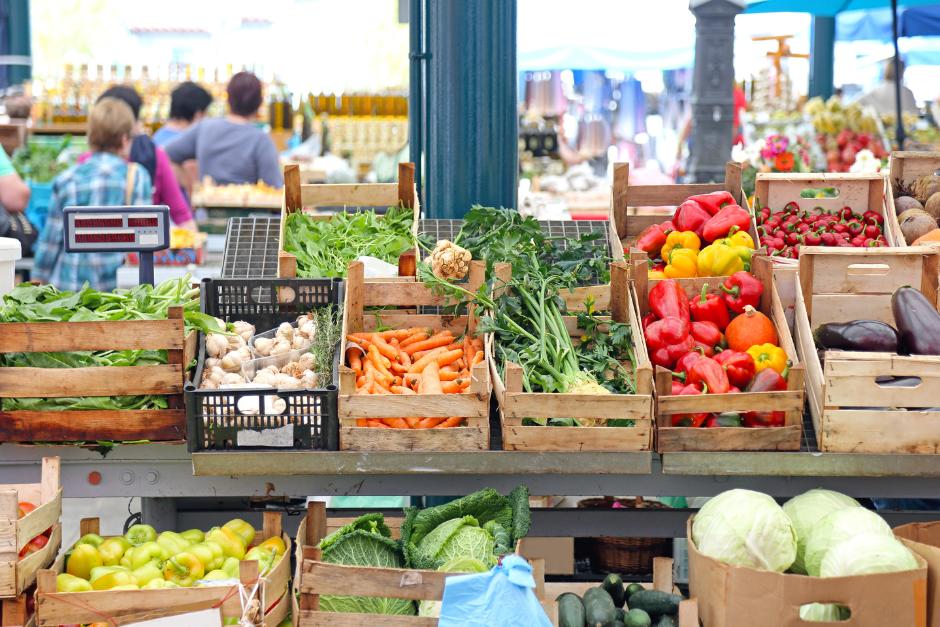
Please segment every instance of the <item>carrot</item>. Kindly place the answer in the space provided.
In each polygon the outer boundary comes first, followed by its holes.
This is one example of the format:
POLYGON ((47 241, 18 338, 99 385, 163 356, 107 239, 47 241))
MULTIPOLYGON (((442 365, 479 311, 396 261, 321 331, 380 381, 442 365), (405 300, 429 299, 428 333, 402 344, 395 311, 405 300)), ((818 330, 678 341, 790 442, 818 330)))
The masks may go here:
POLYGON ((396 394, 408 395, 412 395, 416 394, 414 390, 402 385, 395 385, 390 387, 390 391, 396 394))
POLYGON ((421 419, 416 428, 421 429, 432 428, 436 426, 445 420, 445 418, 430 417, 421 419))
POLYGON ((456 427, 461 425, 464 419, 463 417, 450 417, 441 422, 433 428, 445 428, 456 427))
POLYGON ((385 418, 381 420, 388 426, 393 428, 397 428, 406 429, 410 428, 407 422, 402 418, 385 418))
POLYGON ((411 344, 404 348, 404 351, 412 355, 416 352, 446 346, 452 342, 453 338, 452 334, 448 331, 443 331, 443 332, 436 334, 429 339, 411 344))
POLYGON ((360 351, 354 347, 347 348, 346 355, 347 362, 352 369, 358 372, 362 372, 362 364, 361 360, 360 351))
POLYGON ((469 355, 473 353, 472 346, 472 342, 469 334, 465 334, 463 338, 463 344, 462 342, 463 350, 465 355, 469 355))
POLYGON ((418 428, 417 427, 421 419, 417 417, 408 417, 404 418, 410 429, 418 428))
POLYGON ((395 374, 402 375, 408 373, 408 368, 400 363, 395 362, 391 364, 390 371, 395 374))
POLYGON ((471 377, 467 376, 457 380, 461 391, 465 391, 471 385, 472 381, 471 377))
POLYGON ((484 346, 482 340, 478 338, 474 338, 472 341, 473 352, 480 351, 484 350, 484 346))
POLYGON ((384 373, 378 369, 372 361, 368 360, 365 365, 365 370, 367 374, 371 374, 371 378, 376 381, 380 380, 387 385, 395 378, 389 373, 384 373))
POLYGON ((474 356, 471 362, 470 367, 471 368, 477 364, 482 362, 484 358, 484 351, 478 350, 474 356))
POLYGON ((456 360, 453 364, 455 368, 460 368, 458 369, 462 370, 467 368, 467 362, 465 358, 461 357, 460 359, 456 360))
POLYGON ((357 419, 356 422, 356 426, 359 427, 364 427, 368 426, 368 420, 366 419, 357 419))
POLYGON ((450 351, 460 349, 462 353, 463 352, 462 345, 463 347, 463 343, 459 341, 454 341, 446 347, 448 351, 450 351))
POLYGON ((357 393, 371 393, 371 389, 374 381, 374 368, 371 368, 371 364, 367 362, 367 367, 364 374, 363 379, 363 385, 358 388, 357 393))
POLYGON ((373 381, 372 390, 371 390, 373 394, 391 394, 389 388, 378 379, 373 381))
POLYGON ((460 385, 461 381, 459 380, 447 381, 441 383, 442 392, 447 394, 454 393, 459 393, 461 389, 460 385))
POLYGON ((435 360, 439 367, 448 366, 463 357, 463 350, 458 348, 458 349, 448 351, 437 356, 435 360))
POLYGON ((443 393, 439 376, 439 368, 436 362, 432 361, 423 369, 421 379, 418 390, 419 394, 438 394, 443 393))
POLYGON ((388 330, 378 333, 383 339, 389 342, 393 339, 400 341, 418 332, 426 331, 426 329, 418 327, 405 329, 388 330))
POLYGON ((386 424, 378 419, 370 419, 366 421, 368 426, 374 428, 391 428, 386 424))
POLYGON ((404 377, 404 383, 413 390, 416 390, 420 381, 420 375, 416 374, 409 374, 404 377))
POLYGON ((372 335, 372 342, 376 347, 380 354, 392 361, 397 361, 398 357, 398 350, 386 342, 379 334, 376 333, 372 335))
POLYGON ((451 369, 443 368, 439 372, 439 377, 442 382, 447 381, 447 382, 454 381, 460 378, 459 373, 451 369))
POLYGON ((361 345, 367 345, 371 343, 369 334, 363 333, 353 333, 347 335, 347 340, 361 345))
POLYGON ((412 364, 412 360, 409 354, 402 350, 399 354, 400 359, 402 364, 406 367, 410 367, 412 364))
POLYGON ((420 373, 430 363, 435 361, 437 356, 445 353, 446 349, 443 347, 439 347, 431 351, 430 351, 411 365, 408 369, 409 373, 420 373))
POLYGON ((388 369, 382 356, 375 345, 370 345, 367 354, 369 359, 378 372, 391 377, 391 374, 388 369))
POLYGON ((427 329, 419 329, 404 339, 400 340, 400 348, 404 349, 406 347, 412 344, 423 341, 430 338, 432 334, 431 330, 427 329))

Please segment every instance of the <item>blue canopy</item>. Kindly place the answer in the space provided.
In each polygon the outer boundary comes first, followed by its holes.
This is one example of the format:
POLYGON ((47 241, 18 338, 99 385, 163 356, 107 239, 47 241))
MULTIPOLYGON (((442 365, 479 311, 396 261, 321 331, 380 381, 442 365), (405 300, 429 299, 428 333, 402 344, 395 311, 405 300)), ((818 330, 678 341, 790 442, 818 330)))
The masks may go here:
MULTIPOLYGON (((820 16, 835 16, 845 11, 866 10, 890 7, 889 0, 752 0, 745 9, 745 13, 793 12, 810 14, 820 16)), ((938 0, 898 0, 898 7, 913 7, 931 5, 935 5, 938 0)))
MULTIPOLYGON (((848 11, 839 14, 836 19, 836 40, 843 41, 868 40, 890 42, 892 37, 892 18, 890 8, 865 11, 848 11)), ((899 37, 940 37, 940 4, 909 8, 899 12, 899 37)))

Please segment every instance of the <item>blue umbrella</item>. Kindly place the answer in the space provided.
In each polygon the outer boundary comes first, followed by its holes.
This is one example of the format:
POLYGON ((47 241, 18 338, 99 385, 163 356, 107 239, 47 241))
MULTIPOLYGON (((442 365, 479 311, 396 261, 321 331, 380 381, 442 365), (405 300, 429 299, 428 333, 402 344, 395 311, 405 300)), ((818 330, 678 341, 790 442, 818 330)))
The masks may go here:
MULTIPOLYGON (((836 39, 842 41, 853 41, 864 40, 890 42, 892 38, 892 14, 890 8, 863 11, 843 12, 838 16, 836 24, 836 39)), ((939 4, 904 9, 899 15, 899 36, 904 38, 919 37, 940 38, 940 2, 939 4)))

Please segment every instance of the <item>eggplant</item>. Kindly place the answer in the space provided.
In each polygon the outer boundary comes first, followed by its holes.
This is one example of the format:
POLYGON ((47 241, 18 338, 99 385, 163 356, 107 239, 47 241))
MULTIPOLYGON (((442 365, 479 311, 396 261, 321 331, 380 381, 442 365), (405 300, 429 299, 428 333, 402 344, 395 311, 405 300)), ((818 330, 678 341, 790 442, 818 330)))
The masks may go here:
POLYGON ((940 355, 940 313, 932 303, 918 290, 909 286, 903 286, 894 292, 892 296, 892 310, 900 338, 900 350, 901 354, 922 355, 940 355))
POLYGON ((885 352, 897 353, 899 345, 899 336, 897 331, 889 325, 883 322, 875 320, 854 320, 846 323, 830 323, 821 325, 814 333, 814 338, 818 346, 827 349, 836 349, 850 351, 885 352))

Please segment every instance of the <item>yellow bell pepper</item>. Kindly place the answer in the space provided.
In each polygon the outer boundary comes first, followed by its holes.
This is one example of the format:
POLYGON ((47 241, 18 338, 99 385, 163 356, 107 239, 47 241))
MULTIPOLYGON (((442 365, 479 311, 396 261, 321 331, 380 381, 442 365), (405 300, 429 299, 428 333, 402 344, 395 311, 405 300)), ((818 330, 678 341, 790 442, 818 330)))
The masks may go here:
POLYGON ((214 527, 205 536, 207 542, 215 542, 221 546, 226 557, 233 557, 241 560, 245 556, 246 547, 240 536, 230 529, 222 527, 214 527))
POLYGON ((739 253, 739 247, 733 247, 714 243, 704 248, 698 255, 697 262, 697 269, 699 276, 727 276, 745 269, 745 264, 739 253))
POLYGON ((286 545, 282 538, 278 536, 273 536, 257 545, 261 548, 273 548, 278 555, 283 555, 286 551, 286 545))
POLYGON ((203 565, 196 556, 191 553, 184 552, 176 555, 167 560, 164 565, 164 576, 165 580, 175 583, 182 587, 187 587, 192 585, 206 573, 203 565))
POLYGON ((668 278, 663 271, 657 270, 649 270, 648 273, 648 279, 664 279, 668 278))
POLYGON ((755 246, 753 239, 747 231, 739 230, 734 225, 726 238, 717 239, 715 243, 719 243, 731 246, 742 246, 754 250, 755 246))
POLYGON ((94 568, 103 566, 103 558, 95 547, 89 544, 79 544, 74 547, 66 562, 66 573, 84 579, 89 579, 91 571, 94 568))
POLYGON ((699 253, 695 250, 690 248, 676 248, 669 253, 668 262, 663 272, 668 279, 698 277, 697 266, 697 257, 699 253))
POLYGON ((229 521, 223 525, 223 528, 230 530, 240 537, 243 543, 246 547, 250 546, 256 533, 254 528, 251 524, 244 520, 236 518, 229 521))
POLYGON ((701 242, 698 236, 692 231, 672 231, 667 236, 666 242, 661 249, 661 258, 668 262, 671 252, 675 249, 691 249, 697 252, 701 249, 701 242))
POLYGON ((749 347, 746 352, 753 358, 755 365, 755 372, 759 372, 767 368, 771 368, 782 375, 788 366, 788 360, 785 351, 780 347, 770 343, 766 343, 749 347))
POLYGON ((90 575, 90 582, 94 590, 108 590, 117 586, 132 585, 136 586, 136 581, 130 570, 121 566, 103 566, 93 569, 90 575))

